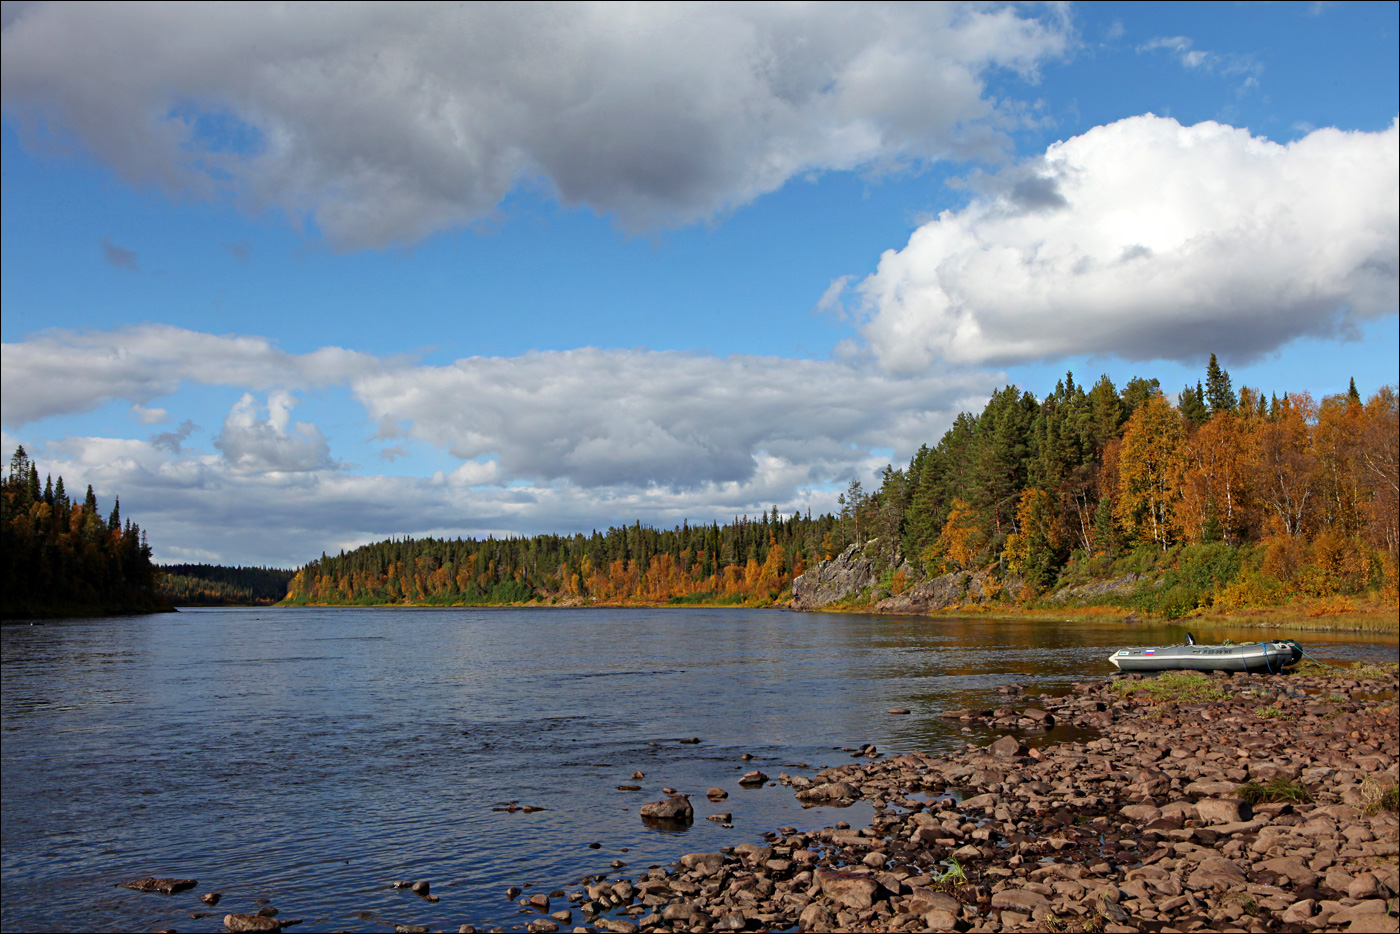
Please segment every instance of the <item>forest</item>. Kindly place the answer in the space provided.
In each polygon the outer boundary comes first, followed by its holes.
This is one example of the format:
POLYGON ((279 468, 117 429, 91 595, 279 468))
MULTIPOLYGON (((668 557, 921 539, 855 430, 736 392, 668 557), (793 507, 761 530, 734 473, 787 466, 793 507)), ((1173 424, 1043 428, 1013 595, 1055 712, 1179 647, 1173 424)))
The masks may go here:
POLYGON ((152 552, 140 527, 121 517, 119 500, 115 501, 109 515, 104 519, 91 485, 81 503, 68 497, 63 478, 47 477, 41 487, 37 469, 21 445, 13 455, 0 494, 0 618, 13 619, 157 612, 171 607, 156 593, 156 570, 151 561, 152 552))
POLYGON ((207 565, 203 564, 171 564, 157 566, 159 574, 158 583, 160 596, 174 606, 231 606, 268 605, 279 602, 286 596, 288 583, 294 571, 275 568, 207 565))
POLYGON ((1005 602, 1033 606, 1056 588, 1145 566, 1168 570, 1170 586, 1134 598, 1141 609, 1175 617, 1202 607, 1245 608, 1308 600, 1342 610, 1362 595, 1393 607, 1397 598, 1397 399, 1395 387, 1384 387, 1363 401, 1353 382, 1347 393, 1316 400, 1307 392, 1268 395, 1246 386, 1238 390, 1212 354, 1203 379, 1169 399, 1156 379, 1135 378, 1119 389, 1106 375, 1087 388, 1068 375, 1042 400, 1011 385, 992 395, 981 413, 963 413, 933 447, 924 444, 905 467, 887 466, 873 492, 854 480, 839 498, 839 515, 783 517, 777 510, 732 521, 659 530, 637 524, 584 534, 476 540, 392 539, 308 563, 291 581, 287 599, 294 603, 511 604, 515 603, 770 604, 786 599, 795 576, 853 545, 884 568, 882 593, 895 593, 938 575, 991 568, 1006 583, 1005 602))

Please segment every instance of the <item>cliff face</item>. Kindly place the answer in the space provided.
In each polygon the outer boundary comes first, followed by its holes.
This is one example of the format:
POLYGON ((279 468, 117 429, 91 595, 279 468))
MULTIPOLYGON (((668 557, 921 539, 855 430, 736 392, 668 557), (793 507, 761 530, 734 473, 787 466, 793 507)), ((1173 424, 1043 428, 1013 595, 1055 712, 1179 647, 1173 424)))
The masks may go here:
MULTIPOLYGON (((798 610, 817 610, 867 591, 876 592, 884 568, 865 554, 862 545, 851 545, 836 558, 821 562, 794 580, 792 607, 798 610)), ((1003 585, 990 567, 976 572, 959 571, 919 582, 898 595, 886 595, 869 605, 872 612, 918 615, 970 603, 982 603, 1002 598, 1003 585)), ((899 567, 912 579, 919 573, 906 561, 899 567)), ((1009 587, 1019 587, 1019 583, 1007 581, 1009 587)))
POLYGON ((863 554, 863 545, 851 544, 836 558, 821 562, 793 581, 793 609, 816 610, 856 594, 878 582, 878 573, 875 569, 875 561, 863 554))

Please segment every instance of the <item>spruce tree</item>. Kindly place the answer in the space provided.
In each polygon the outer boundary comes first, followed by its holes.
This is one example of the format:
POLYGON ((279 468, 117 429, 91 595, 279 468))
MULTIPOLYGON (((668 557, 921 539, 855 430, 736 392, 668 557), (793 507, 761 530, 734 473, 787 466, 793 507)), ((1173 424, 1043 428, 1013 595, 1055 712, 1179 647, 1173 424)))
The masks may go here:
POLYGON ((1216 355, 1212 352, 1207 370, 1206 396, 1212 416, 1225 412, 1232 411, 1237 407, 1238 403, 1228 372, 1218 364, 1216 355))

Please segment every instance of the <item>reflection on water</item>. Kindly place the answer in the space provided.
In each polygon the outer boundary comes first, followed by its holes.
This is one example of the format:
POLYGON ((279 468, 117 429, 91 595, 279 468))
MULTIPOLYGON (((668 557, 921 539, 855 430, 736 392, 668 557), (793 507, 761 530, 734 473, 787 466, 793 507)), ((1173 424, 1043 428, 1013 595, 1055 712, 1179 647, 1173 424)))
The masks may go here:
MULTIPOLYGON (((869 821, 869 807, 801 809, 786 787, 741 788, 735 779, 750 768, 797 773, 851 761, 848 751, 870 741, 886 751, 943 750, 988 738, 938 716, 948 708, 998 706, 997 687, 1016 680, 1031 694, 1062 692, 1075 680, 1109 674, 1112 647, 1181 641, 1182 627, 983 619, 940 620, 739 610, 390 610, 386 609, 199 610, 168 616, 3 627, 1 926, 7 930, 219 929, 223 911, 253 910, 266 897, 307 931, 381 928, 381 924, 520 923, 506 886, 568 884, 621 858, 633 869, 750 840, 777 826, 869 821), (226 896, 211 917, 191 920, 195 893, 167 898, 111 888, 118 881, 144 875, 192 876, 226 896), (697 822, 685 831, 648 829, 636 812, 668 785, 694 795, 697 822), (432 880, 436 906, 386 884, 404 878, 432 880), (729 789, 729 799, 712 806, 702 795, 713 784, 729 789), (703 819, 718 810, 734 813, 733 830, 703 819), (511 801, 546 809, 530 813, 493 811, 511 801)), ((1395 640, 1329 635, 1302 640, 1311 652, 1331 661, 1393 659, 1395 640)), ((1196 631, 1201 640, 1260 638, 1258 631, 1196 631)))

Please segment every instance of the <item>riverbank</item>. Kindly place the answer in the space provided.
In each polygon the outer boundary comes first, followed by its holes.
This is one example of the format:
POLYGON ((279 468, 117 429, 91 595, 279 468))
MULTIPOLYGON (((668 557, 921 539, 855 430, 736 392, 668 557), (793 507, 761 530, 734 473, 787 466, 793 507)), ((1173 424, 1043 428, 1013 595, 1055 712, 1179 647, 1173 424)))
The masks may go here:
MULTIPOLYGON (((989 745, 942 757, 913 754, 853 763, 807 777, 779 776, 804 802, 870 801, 876 813, 868 828, 837 826, 808 834, 789 827, 717 853, 692 854, 638 878, 594 877, 570 897, 592 930, 617 932, 774 930, 829 931, 1394 931, 1397 925, 1397 745, 1397 668, 1390 666, 1343 673, 1315 667, 1296 675, 1131 676, 1079 685, 1066 697, 1025 697, 1016 685, 1005 687, 1005 708, 945 712, 951 720, 990 722, 1009 731, 989 745), (1029 748, 1011 732, 1017 727, 1051 731, 1066 726, 1097 731, 1098 739, 1029 748)), ((550 898, 538 896, 521 907, 538 912, 526 929, 546 933, 574 921, 569 909, 549 915, 550 898)))

